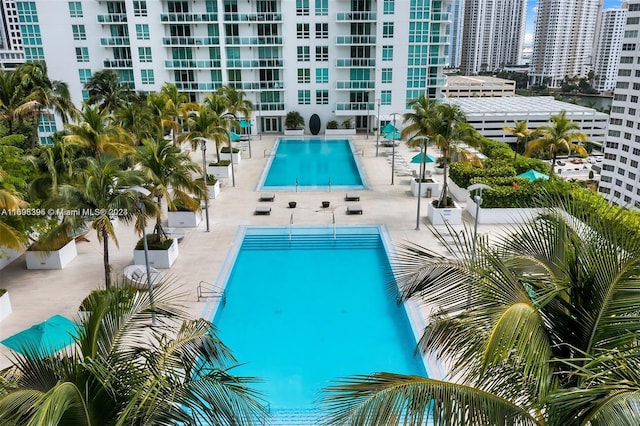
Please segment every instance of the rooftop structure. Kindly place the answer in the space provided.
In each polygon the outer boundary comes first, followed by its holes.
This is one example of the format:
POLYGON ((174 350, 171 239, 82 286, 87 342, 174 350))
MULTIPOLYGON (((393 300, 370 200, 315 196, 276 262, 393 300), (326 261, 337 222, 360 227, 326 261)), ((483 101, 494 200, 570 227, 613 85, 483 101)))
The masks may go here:
POLYGON ((442 92, 446 97, 475 97, 498 96, 515 96, 515 81, 487 76, 471 76, 447 75, 447 84, 443 87, 442 92))
POLYGON ((600 91, 611 91, 615 88, 620 58, 622 51, 624 31, 626 22, 627 12, 626 7, 619 9, 608 9, 603 11, 602 14, 595 55, 594 67, 593 72, 595 81, 593 87, 600 91))

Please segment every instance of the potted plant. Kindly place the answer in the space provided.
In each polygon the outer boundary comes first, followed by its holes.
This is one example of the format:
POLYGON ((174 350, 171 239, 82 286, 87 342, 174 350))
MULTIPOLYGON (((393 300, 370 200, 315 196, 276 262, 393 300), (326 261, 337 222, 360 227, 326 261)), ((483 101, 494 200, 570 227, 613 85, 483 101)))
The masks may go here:
POLYGON ((299 112, 295 111, 291 111, 286 114, 285 120, 285 130, 284 134, 292 136, 304 136, 304 119, 299 112))
POLYGON ((345 129, 351 129, 352 127, 352 123, 351 119, 347 119, 342 122, 342 127, 345 129))
MULTIPOLYGON (((160 269, 166 269, 170 268, 177 258, 179 253, 178 244, 178 240, 169 238, 162 234, 152 233, 154 234, 147 234, 147 241, 149 266, 160 269)), ((141 265, 145 265, 144 241, 141 238, 137 243, 134 250, 134 264, 141 265)))
POLYGON ((74 238, 72 238, 71 228, 73 225, 71 220, 64 220, 60 223, 56 223, 57 219, 52 218, 48 222, 40 231, 40 238, 29 247, 25 253, 25 257, 27 269, 62 269, 77 256, 77 251, 74 238))
POLYGON ((332 120, 328 122, 327 121, 326 129, 333 130, 338 129, 338 123, 336 120, 332 120))
MULTIPOLYGON (((207 184, 208 195, 210 199, 215 199, 220 193, 220 182, 215 175, 211 174, 207 174, 207 179, 206 186, 207 184)), ((201 182, 205 179, 199 177, 197 180, 201 182)))
POLYGON ((208 163, 207 172, 209 175, 213 175, 219 178, 229 178, 232 172, 231 167, 231 160, 220 160, 220 161, 208 163))
POLYGON ((343 121, 341 126, 339 126, 338 122, 334 120, 328 122, 325 131, 326 135, 355 135, 355 130, 352 126, 352 121, 349 119, 343 121))
POLYGON ((233 153, 232 155, 230 154, 231 150, 228 146, 225 146, 220 149, 220 159, 223 160, 232 160, 234 164, 239 164, 241 159, 240 149, 238 148, 233 148, 233 153))
POLYGON ((201 220, 200 203, 199 199, 192 199, 192 201, 179 199, 173 202, 173 206, 170 206, 168 213, 168 227, 177 227, 181 228, 188 227, 197 227, 201 220))
POLYGON ((5 289, 0 288, 0 321, 4 320, 7 317, 12 313, 12 309, 8 291, 5 289))

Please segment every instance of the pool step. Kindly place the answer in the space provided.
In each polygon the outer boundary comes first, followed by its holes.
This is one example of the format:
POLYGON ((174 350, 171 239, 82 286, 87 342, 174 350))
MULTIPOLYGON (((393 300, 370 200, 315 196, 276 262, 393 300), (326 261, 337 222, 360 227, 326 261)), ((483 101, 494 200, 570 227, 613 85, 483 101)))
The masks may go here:
POLYGON ((254 250, 295 249, 299 248, 310 249, 321 249, 368 248, 377 248, 381 246, 381 240, 379 235, 357 234, 337 234, 335 240, 332 234, 297 234, 293 233, 290 239, 289 235, 275 235, 263 236, 245 235, 242 245, 242 249, 254 250))

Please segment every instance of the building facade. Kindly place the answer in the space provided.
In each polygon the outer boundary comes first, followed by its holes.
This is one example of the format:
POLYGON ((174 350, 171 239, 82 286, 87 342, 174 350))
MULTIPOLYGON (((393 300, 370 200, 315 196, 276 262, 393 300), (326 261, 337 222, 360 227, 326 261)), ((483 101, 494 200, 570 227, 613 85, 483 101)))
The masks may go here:
POLYGON ((466 0, 464 7, 464 19, 460 71, 466 75, 474 75, 480 72, 489 72, 501 69, 508 65, 516 65, 520 63, 520 57, 523 46, 526 14, 526 0, 466 0))
POLYGON ((622 43, 622 49, 610 117, 608 134, 606 139, 599 191, 609 202, 637 209, 640 208, 640 123, 638 119, 640 90, 640 0, 633 0, 628 2, 627 16, 622 43))
POLYGON ((565 76, 585 77, 591 69, 593 58, 593 49, 600 12, 602 8, 602 0, 538 0, 532 56, 529 74, 531 78, 531 83, 545 85, 552 87, 559 87, 565 76))
POLYGON ((378 114, 406 111, 408 101, 425 94, 437 98, 444 83, 445 49, 449 42, 447 0, 255 0, 205 0, 201 1, 171 0, 57 1, 43 0, 27 1, 3 0, 4 5, 15 5, 22 48, 27 61, 46 60, 50 78, 66 81, 77 106, 88 96, 83 87, 94 73, 103 69, 115 70, 122 81, 138 92, 158 91, 165 82, 173 83, 197 102, 222 85, 228 84, 244 91, 256 106, 254 131, 280 132, 287 111, 298 111, 307 120, 313 114, 318 114, 322 122, 351 120, 358 129, 371 129, 378 114))
POLYGON ((459 97, 492 97, 515 96, 516 81, 486 76, 471 76, 447 75, 447 85, 442 90, 443 95, 448 98, 459 97))
POLYGON ((622 43, 626 21, 627 12, 626 7, 619 9, 609 9, 603 10, 600 23, 597 41, 593 72, 594 74, 594 88, 602 92, 613 91, 615 87, 618 71, 619 61, 622 51, 622 43))
POLYGON ((464 16, 464 10, 465 0, 451 0, 447 6, 447 10, 450 19, 449 34, 450 43, 445 48, 445 54, 448 59, 447 68, 459 68, 461 61, 462 35, 464 16))

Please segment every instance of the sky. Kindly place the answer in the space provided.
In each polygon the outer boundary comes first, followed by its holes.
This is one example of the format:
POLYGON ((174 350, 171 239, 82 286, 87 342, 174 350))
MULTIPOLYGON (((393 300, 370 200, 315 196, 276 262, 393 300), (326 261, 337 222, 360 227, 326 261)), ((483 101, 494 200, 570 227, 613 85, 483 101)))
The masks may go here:
MULTIPOLYGON (((532 41, 535 28, 534 26, 535 16, 535 9, 539 0, 528 0, 528 7, 526 19, 525 40, 525 45, 530 45, 532 41)), ((603 9, 612 8, 617 8, 622 4, 623 0, 604 0, 603 9)))

